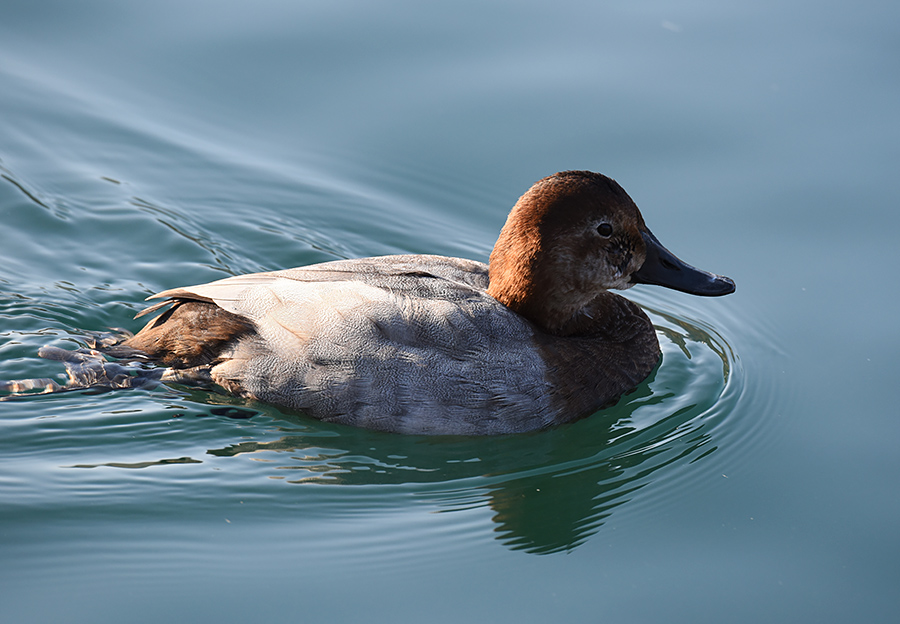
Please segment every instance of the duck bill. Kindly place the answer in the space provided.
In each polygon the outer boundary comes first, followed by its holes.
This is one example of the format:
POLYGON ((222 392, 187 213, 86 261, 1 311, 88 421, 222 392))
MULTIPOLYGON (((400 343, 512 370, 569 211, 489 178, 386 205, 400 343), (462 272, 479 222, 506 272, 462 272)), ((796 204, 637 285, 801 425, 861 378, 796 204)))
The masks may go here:
POLYGON ((710 273, 693 267, 682 261, 664 247, 649 230, 643 230, 642 234, 646 247, 646 259, 640 269, 631 275, 631 282, 635 284, 650 284, 662 286, 690 294, 704 296, 721 296, 735 292, 735 284, 730 278, 710 273))

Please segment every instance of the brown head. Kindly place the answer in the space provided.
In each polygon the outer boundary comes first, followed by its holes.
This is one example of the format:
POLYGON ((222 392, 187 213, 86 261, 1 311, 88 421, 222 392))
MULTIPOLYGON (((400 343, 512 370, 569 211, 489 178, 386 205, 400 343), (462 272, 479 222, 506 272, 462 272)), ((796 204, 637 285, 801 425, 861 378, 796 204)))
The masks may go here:
POLYGON ((541 179, 519 199, 510 214, 490 257, 490 281, 488 293, 505 305, 552 333, 559 333, 597 297, 608 289, 626 289, 637 283, 653 283, 700 295, 722 295, 735 290, 731 280, 690 267, 662 247, 646 226, 636 204, 615 181, 601 174, 585 171, 566 171, 541 179))

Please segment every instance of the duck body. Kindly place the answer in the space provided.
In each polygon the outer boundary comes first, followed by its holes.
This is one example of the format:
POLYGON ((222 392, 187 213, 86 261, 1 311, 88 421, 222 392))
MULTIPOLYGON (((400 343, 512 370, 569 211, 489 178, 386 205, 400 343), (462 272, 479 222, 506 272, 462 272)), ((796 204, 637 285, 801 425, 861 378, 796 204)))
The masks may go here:
POLYGON ((468 260, 426 255, 400 255, 331 262, 300 268, 234 277, 159 294, 176 302, 174 307, 125 344, 179 370, 205 370, 211 381, 238 394, 301 411, 321 420, 401 433, 483 435, 534 430, 580 418, 613 401, 647 376, 659 360, 659 349, 651 323, 636 304, 607 292, 602 315, 597 301, 597 317, 604 321, 588 335, 553 336, 488 295, 488 265, 468 260), (192 351, 197 344, 218 342, 223 346, 209 354, 192 351), (229 326, 227 340, 222 341, 222 326, 229 326))
POLYGON ((137 334, 109 351, 116 356, 137 352, 167 368, 163 380, 212 382, 236 394, 301 411, 320 420, 400 433, 482 435, 536 430, 584 417, 611 403, 646 378, 659 361, 660 350, 652 324, 637 304, 609 291, 649 282, 701 295, 723 295, 735 290, 731 280, 687 266, 662 247, 646 227, 636 206, 621 187, 609 178, 592 172, 565 172, 540 180, 515 204, 487 265, 469 260, 428 255, 401 255, 338 261, 286 270, 231 277, 203 285, 173 289, 153 296, 165 300, 145 312, 172 305, 137 334))

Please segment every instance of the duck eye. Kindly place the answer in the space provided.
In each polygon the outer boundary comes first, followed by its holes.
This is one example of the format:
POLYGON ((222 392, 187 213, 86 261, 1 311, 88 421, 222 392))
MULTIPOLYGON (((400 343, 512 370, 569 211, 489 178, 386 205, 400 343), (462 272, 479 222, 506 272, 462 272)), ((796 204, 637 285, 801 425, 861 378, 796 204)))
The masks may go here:
POLYGON ((606 223, 602 223, 597 226, 597 231, 601 236, 605 237, 609 237, 613 232, 613 228, 610 224, 606 223))

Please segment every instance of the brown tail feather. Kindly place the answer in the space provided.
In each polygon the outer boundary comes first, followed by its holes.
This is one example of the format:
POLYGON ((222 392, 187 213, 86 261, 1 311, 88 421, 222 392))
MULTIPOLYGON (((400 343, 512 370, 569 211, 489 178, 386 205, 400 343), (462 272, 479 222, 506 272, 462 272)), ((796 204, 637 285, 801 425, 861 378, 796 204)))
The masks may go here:
POLYGON ((116 350, 127 350, 144 354, 150 359, 166 366, 179 369, 192 368, 209 364, 218 359, 223 349, 242 337, 256 331, 251 321, 226 311, 212 303, 192 300, 175 300, 171 308, 149 322, 139 333, 113 348, 103 350, 117 357, 116 350))

